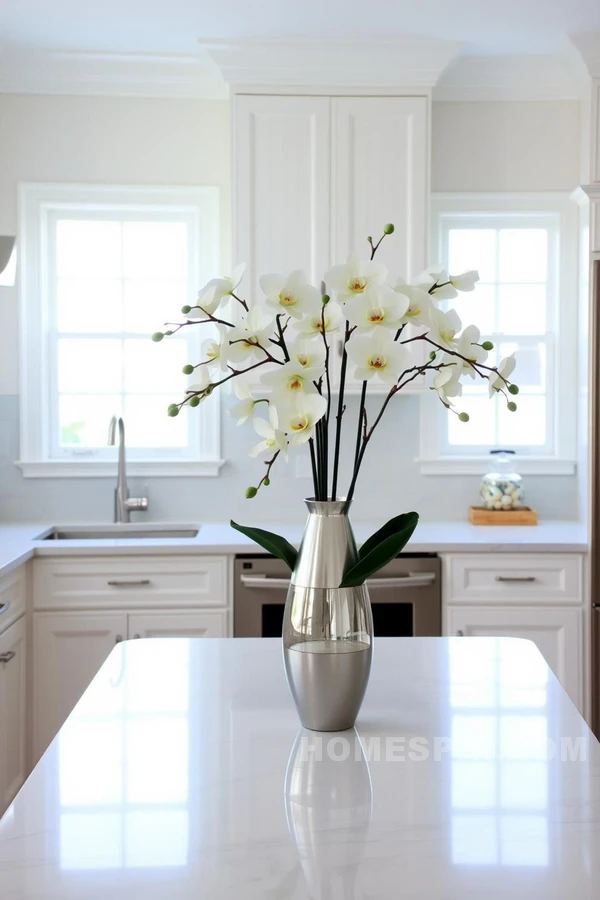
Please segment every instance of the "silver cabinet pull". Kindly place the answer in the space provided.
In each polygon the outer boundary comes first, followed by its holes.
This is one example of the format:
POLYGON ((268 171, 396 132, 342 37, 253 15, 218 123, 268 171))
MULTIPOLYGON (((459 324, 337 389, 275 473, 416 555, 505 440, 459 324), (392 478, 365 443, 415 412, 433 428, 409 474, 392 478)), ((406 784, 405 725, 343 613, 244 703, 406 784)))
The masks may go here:
POLYGON ((10 604, 7 602, 0 604, 0 614, 7 612, 9 608, 10 604))
POLYGON ((4 664, 9 662, 16 657, 16 651, 8 651, 0 654, 0 663, 4 664))
POLYGON ((123 639, 122 635, 118 634, 117 634, 115 638, 115 644, 117 644, 123 641, 123 639))
POLYGON ((536 581, 536 576, 503 576, 499 575, 495 577, 496 582, 515 583, 531 583, 536 581))
POLYGON ((464 631, 459 629, 456 633, 456 636, 464 637, 464 631))
POLYGON ((434 583, 437 575, 433 572, 415 573, 410 573, 400 576, 375 578, 368 581, 367 584, 369 590, 381 588, 398 588, 428 586, 434 583))
POLYGON ((240 578, 241 582, 244 587, 267 589, 287 589, 290 584, 290 580, 287 578, 273 578, 262 575, 251 576, 245 575, 241 575, 240 578))
POLYGON ((150 579, 138 579, 134 580, 108 580, 107 583, 110 586, 120 586, 124 587, 137 586, 146 586, 151 584, 150 579))

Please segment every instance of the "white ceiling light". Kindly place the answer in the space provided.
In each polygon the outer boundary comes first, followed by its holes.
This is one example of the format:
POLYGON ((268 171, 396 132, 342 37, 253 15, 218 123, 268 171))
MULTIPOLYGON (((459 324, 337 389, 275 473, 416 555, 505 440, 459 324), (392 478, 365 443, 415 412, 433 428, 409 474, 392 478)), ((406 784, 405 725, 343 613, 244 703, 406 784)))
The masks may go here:
POLYGON ((0 236, 0 286, 11 286, 15 284, 16 270, 16 241, 15 237, 9 236, 0 236))

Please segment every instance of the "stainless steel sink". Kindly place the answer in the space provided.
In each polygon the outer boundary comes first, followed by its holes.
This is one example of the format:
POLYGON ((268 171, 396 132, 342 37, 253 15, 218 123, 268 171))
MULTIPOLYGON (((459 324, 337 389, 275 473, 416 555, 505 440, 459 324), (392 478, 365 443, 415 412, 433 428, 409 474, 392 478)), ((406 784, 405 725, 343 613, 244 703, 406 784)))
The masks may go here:
POLYGON ((92 526, 56 526, 38 536, 36 540, 100 540, 176 538, 183 539, 191 539, 196 537, 199 531, 199 526, 174 525, 166 524, 133 524, 123 523, 110 525, 92 526))

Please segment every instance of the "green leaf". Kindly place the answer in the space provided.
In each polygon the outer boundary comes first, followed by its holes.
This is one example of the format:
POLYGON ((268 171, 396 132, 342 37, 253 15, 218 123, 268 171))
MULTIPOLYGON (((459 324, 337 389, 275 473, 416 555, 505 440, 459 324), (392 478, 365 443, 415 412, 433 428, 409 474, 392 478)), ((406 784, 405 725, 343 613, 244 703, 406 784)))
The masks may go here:
POLYGON ((360 549, 358 561, 345 572, 340 587, 351 587, 363 584, 366 580, 398 555, 410 539, 418 523, 419 518, 417 512, 411 512, 394 517, 365 542, 360 549))
POLYGON ((231 520, 230 525, 234 528, 248 537, 270 553, 285 562, 293 573, 295 567, 298 551, 283 537, 262 529, 240 525, 231 520))

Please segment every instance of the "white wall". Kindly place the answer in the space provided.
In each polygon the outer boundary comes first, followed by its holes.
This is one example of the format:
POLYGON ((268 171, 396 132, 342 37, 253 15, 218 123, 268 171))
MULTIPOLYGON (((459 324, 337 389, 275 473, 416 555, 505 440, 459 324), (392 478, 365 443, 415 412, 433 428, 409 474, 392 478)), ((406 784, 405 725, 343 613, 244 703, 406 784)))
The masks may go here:
MULTIPOLYGON (((15 233, 18 181, 216 185, 222 188, 223 270, 229 266, 229 115, 227 102, 214 101, 15 96, 0 95, 0 233, 15 233)), ((567 190, 578 184, 577 104, 433 104, 433 188, 438 191, 469 190, 567 190)), ((112 515, 112 482, 105 480, 24 480, 13 462, 18 456, 17 293, 0 288, 0 519, 6 521, 107 521, 112 515)), ((227 462, 219 478, 153 479, 146 485, 153 519, 210 520, 237 517, 247 521, 299 520, 301 498, 310 492, 309 480, 297 477, 294 463, 273 477, 273 485, 252 502, 243 500, 244 487, 256 481, 260 463, 247 458, 247 448, 254 442, 252 430, 238 429, 225 414, 222 422, 223 452, 227 462)), ((399 398, 392 416, 383 422, 378 448, 367 458, 355 502, 356 518, 380 519, 416 507, 426 519, 464 519, 469 503, 476 502, 478 477, 421 477, 414 461, 418 454, 419 399, 399 398)), ((577 502, 574 477, 544 479, 531 477, 526 481, 530 500, 544 517, 576 518, 577 502)), ((348 420, 356 417, 356 400, 348 402, 348 420)))

